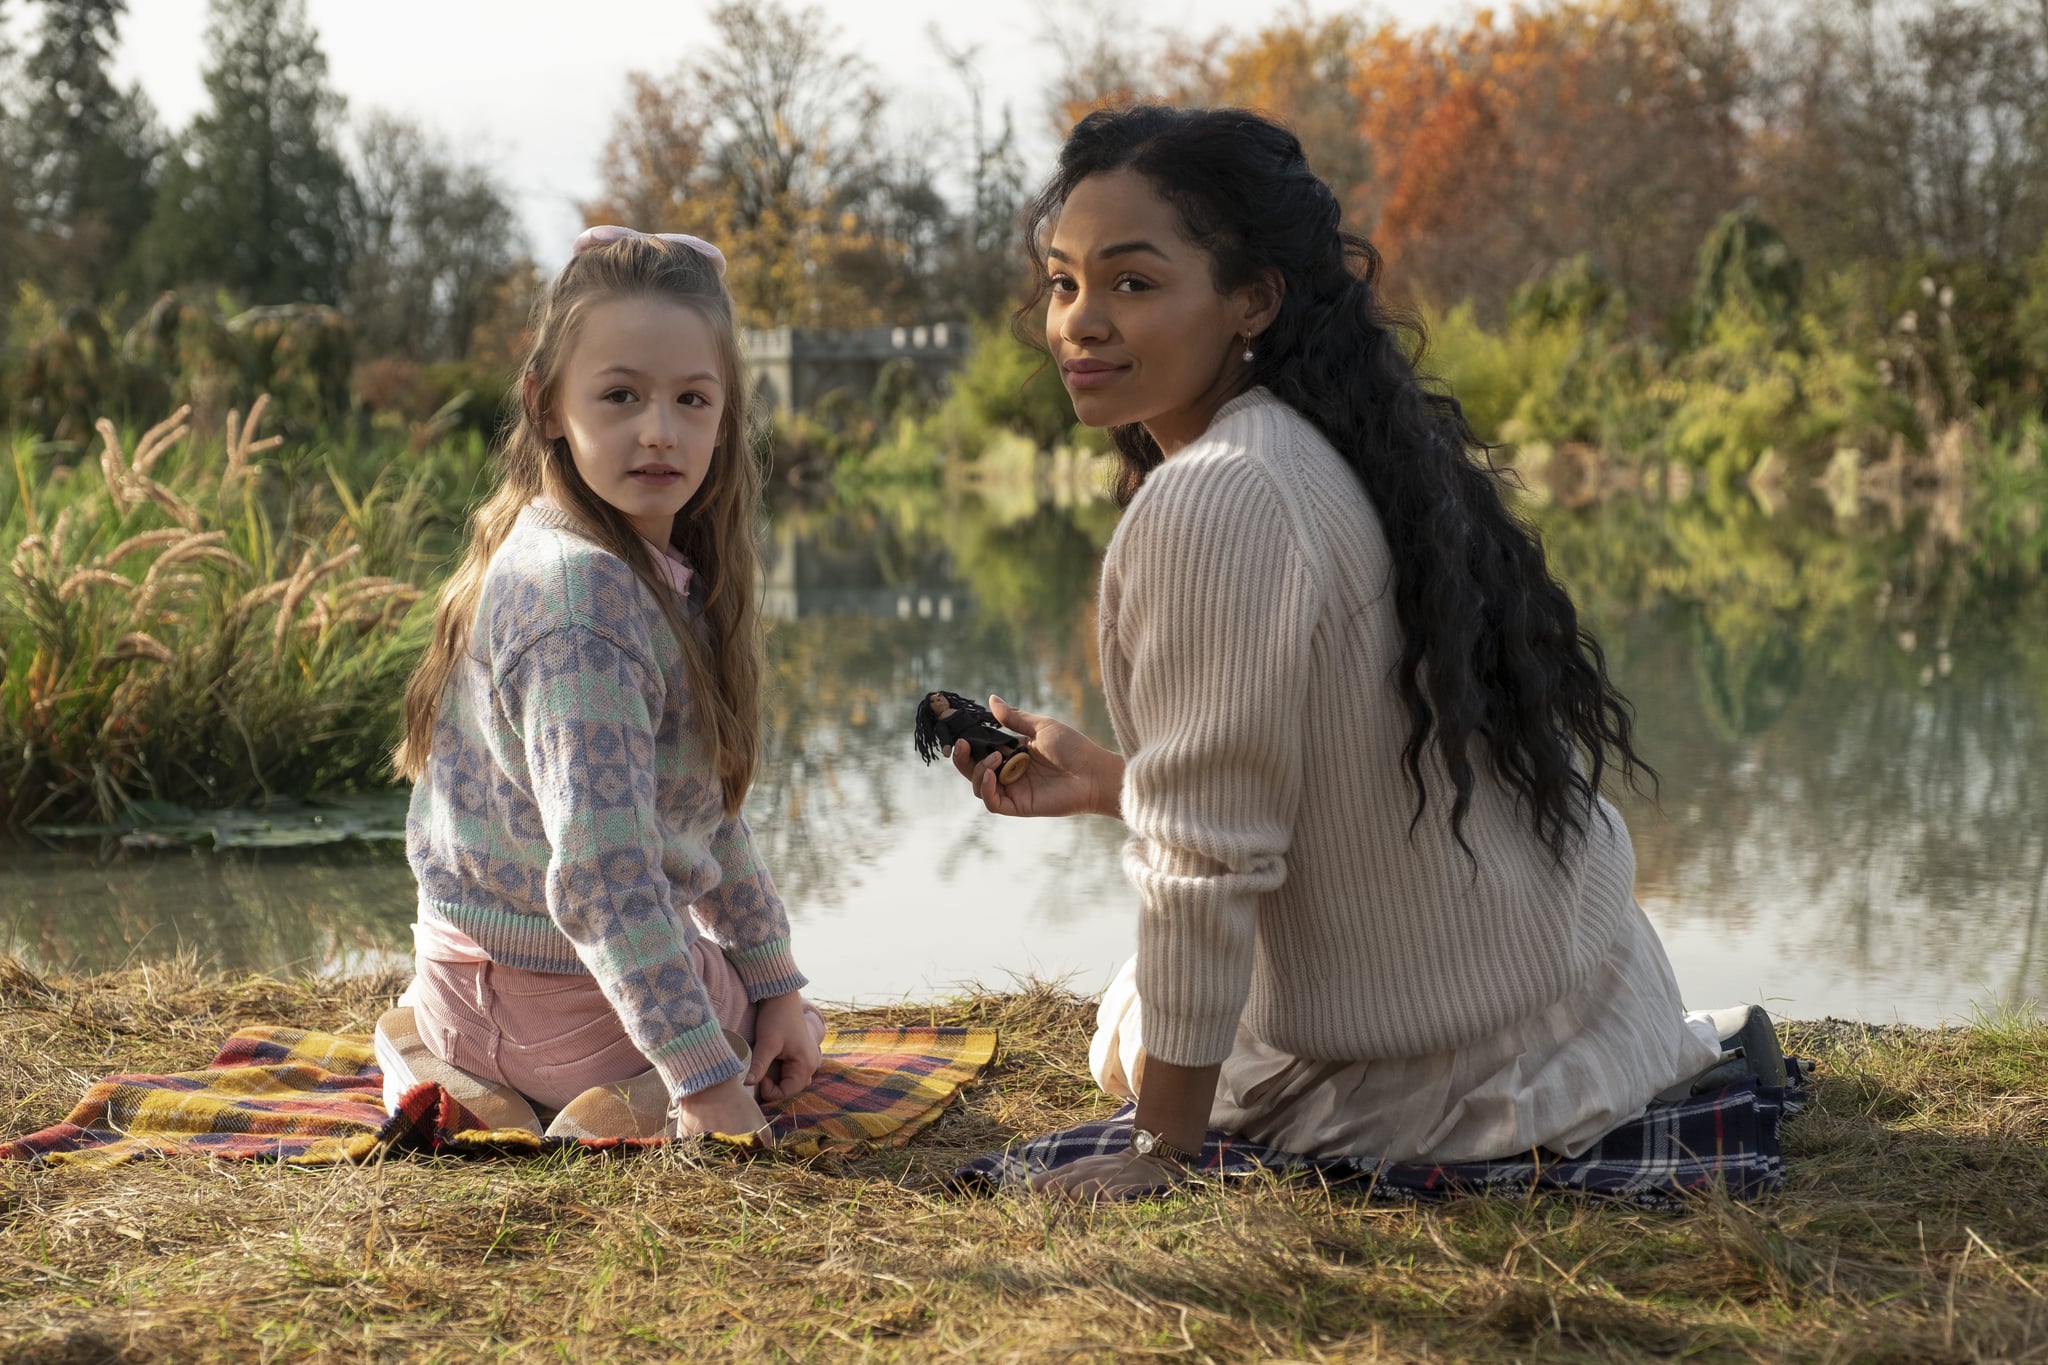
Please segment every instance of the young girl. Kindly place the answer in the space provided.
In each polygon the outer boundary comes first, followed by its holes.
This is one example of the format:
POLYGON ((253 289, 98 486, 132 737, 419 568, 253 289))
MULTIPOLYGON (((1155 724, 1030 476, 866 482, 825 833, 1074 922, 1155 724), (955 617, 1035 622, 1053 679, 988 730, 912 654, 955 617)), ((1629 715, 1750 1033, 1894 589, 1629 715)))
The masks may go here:
POLYGON ((474 517, 468 552, 440 598, 431 645, 409 685, 396 768, 414 782, 407 847, 419 884, 415 983, 375 1030, 389 1104, 417 1081, 438 1080, 490 1127, 520 1127, 565 1136, 766 1132, 758 1101, 801 1091, 817 1068, 823 1019, 803 1001, 785 912, 739 813, 758 759, 761 670, 754 539, 759 477, 748 442, 746 394, 720 252, 696 238, 597 227, 586 232, 539 307, 521 382, 522 410, 500 453, 499 485, 474 517))
POLYGON ((1664 948, 1633 896, 1634 853, 1620 814, 1599 795, 1604 774, 1637 766, 1629 711, 1535 539, 1512 514, 1457 404, 1418 377, 1402 325, 1379 300, 1373 248, 1341 230, 1341 208, 1287 131, 1245 111, 1138 108, 1092 114, 1075 128, 1029 221, 1050 348, 1082 422, 1111 429, 1126 512, 1103 561, 1099 613, 1102 681, 1122 753, 1103 750, 1069 727, 994 703, 997 720, 1028 737, 1034 762, 1010 787, 959 747, 954 759, 989 809, 1009 815, 1111 814, 1130 826, 1123 864, 1141 899, 1136 958, 1104 996, 1091 1061, 1102 1085, 1137 1104, 1131 1150, 1054 1169, 1040 1187, 1075 1197, 1133 1194, 1175 1182, 1211 1127, 1303 1154, 1443 1162, 1496 1158, 1538 1147, 1573 1156, 1660 1095, 1716 1066, 1732 1033, 1762 1069, 1775 1046, 1747 1011, 1688 1020, 1664 948))

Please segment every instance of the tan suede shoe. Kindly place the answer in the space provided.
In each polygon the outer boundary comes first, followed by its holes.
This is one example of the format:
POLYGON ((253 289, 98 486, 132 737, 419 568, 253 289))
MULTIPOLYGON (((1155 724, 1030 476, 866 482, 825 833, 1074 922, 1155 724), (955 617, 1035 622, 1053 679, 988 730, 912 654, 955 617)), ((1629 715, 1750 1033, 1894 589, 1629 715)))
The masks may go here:
MULTIPOLYGON (((658 1071, 650 1070, 628 1080, 591 1087, 565 1105, 545 1131, 547 1136, 586 1139, 611 1138, 648 1138, 674 1135, 669 1095, 658 1071)), ((723 1034, 744 1068, 751 1062, 751 1051, 744 1039, 730 1029, 723 1034)))
POLYGON ((437 1083, 489 1129, 518 1128, 537 1133, 543 1128, 533 1106, 512 1087, 481 1079, 442 1060, 429 1051, 417 1029, 413 1008, 403 1006, 384 1012, 375 1025, 373 1047, 384 1078, 384 1101, 387 1112, 395 1112, 398 1101, 415 1085, 429 1081, 437 1083))

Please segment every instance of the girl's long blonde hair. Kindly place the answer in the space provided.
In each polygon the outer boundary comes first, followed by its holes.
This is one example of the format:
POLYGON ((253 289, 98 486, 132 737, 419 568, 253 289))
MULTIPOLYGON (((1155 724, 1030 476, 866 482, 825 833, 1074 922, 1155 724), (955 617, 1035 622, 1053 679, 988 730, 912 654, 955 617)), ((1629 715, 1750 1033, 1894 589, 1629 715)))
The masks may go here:
POLYGON ((756 531, 761 475, 748 417, 748 384, 740 357, 730 301, 710 259, 687 246, 633 236, 574 255, 535 308, 532 346, 518 380, 519 416, 497 452, 497 486, 473 515, 468 547, 438 601, 432 641, 406 687, 404 736, 393 757, 395 770, 416 782, 426 769, 437 709, 460 657, 467 648, 487 568, 523 508, 545 493, 560 502, 587 538, 626 562, 653 595, 680 645, 697 718, 723 788, 725 811, 736 815, 753 779, 760 748, 760 687, 765 664, 758 605, 756 531), (717 339, 724 377, 725 404, 714 454, 701 487, 675 520, 670 542, 688 559, 704 595, 696 620, 685 619, 645 543, 623 514, 596 495, 580 477, 565 439, 545 439, 545 423, 557 400, 562 373, 588 310, 595 304, 627 297, 656 297, 683 302, 707 319, 717 339))

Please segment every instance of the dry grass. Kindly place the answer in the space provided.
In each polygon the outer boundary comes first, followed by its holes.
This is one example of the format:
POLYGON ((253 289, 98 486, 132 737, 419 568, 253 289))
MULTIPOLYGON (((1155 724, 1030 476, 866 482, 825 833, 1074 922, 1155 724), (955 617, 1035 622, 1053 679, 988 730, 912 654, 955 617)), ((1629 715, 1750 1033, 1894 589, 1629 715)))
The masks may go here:
MULTIPOLYGON (((0 1358, 16 1360, 813 1358, 1447 1360, 1791 1359, 1937 1361, 2048 1359, 2048 1025, 2005 1023, 1938 1033, 1795 1026, 1791 1041, 1823 1066, 1816 1106, 1789 1127, 1793 1174, 1785 1196, 1758 1208, 1705 1199, 1682 1213, 1649 1213, 1555 1199, 1403 1209, 1277 1184, 1191 1191, 1161 1203, 1083 1211, 1023 1198, 949 1198, 928 1184, 966 1154, 1103 1110, 1082 1068, 1091 1011, 1083 1000, 1044 989, 863 1013, 874 1019, 994 1023, 1006 1042, 996 1074, 910 1149, 804 1166, 663 1154, 638 1160, 426 1161, 318 1171, 175 1160, 96 1173, 0 1167, 0 1358)), ((20 1133, 60 1118, 95 1073, 199 1066, 231 1026, 261 1020, 360 1030, 398 982, 226 979, 180 965, 47 981, 0 960, 0 1127, 20 1133)))

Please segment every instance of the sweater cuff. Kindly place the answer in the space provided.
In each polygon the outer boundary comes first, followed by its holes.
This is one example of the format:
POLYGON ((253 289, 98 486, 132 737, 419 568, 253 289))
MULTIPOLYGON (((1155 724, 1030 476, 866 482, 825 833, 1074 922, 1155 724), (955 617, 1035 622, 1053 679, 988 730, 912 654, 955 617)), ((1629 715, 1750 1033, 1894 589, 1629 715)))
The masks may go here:
POLYGON ((1171 1065, 1194 1068, 1220 1064, 1228 1058, 1234 1048, 1241 1012, 1224 1015, 1185 1015, 1171 1016, 1152 1010, 1140 991, 1142 1042, 1147 1056, 1171 1065))
MULTIPOLYGON (((1168 912, 1149 906, 1140 914, 1137 983, 1142 1009, 1142 1030, 1146 1053, 1175 1066, 1202 1067, 1222 1063, 1234 1048, 1238 1026, 1249 998, 1255 946, 1255 915, 1246 913, 1251 901, 1226 895, 1213 885, 1181 886, 1186 893, 1168 912)), ((1160 887, 1144 883, 1176 879, 1139 879, 1149 894, 1160 887)))
POLYGON ((722 1028, 714 1018, 703 1025, 677 1037, 649 1058, 661 1076, 668 1094, 673 1097, 695 1093, 743 1073, 744 1067, 725 1040, 722 1028))
POLYGON ((745 950, 726 950, 726 955, 742 981, 749 1003, 800 990, 808 984, 808 979, 799 969, 794 959, 789 936, 785 935, 745 950))

